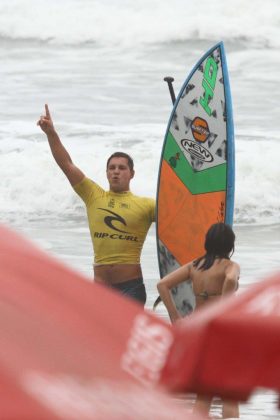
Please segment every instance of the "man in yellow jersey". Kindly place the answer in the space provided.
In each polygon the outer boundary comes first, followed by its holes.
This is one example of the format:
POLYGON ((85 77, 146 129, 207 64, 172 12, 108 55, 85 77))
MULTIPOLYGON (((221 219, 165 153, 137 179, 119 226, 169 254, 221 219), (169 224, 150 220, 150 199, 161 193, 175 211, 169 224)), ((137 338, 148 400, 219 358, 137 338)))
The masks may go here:
POLYGON ((118 290, 123 294, 135 299, 144 305, 146 301, 146 291, 144 286, 140 261, 140 257, 144 241, 150 226, 155 219, 155 199, 136 196, 130 192, 130 182, 134 175, 133 162, 130 156, 122 152, 117 152, 110 156, 107 162, 107 177, 110 189, 106 191, 84 175, 82 171, 74 165, 69 154, 62 144, 58 135, 55 130, 49 110, 45 104, 45 115, 41 116, 37 124, 47 136, 51 151, 56 162, 68 179, 73 188, 82 199, 86 206, 90 231, 94 250, 94 281, 105 284, 118 290))

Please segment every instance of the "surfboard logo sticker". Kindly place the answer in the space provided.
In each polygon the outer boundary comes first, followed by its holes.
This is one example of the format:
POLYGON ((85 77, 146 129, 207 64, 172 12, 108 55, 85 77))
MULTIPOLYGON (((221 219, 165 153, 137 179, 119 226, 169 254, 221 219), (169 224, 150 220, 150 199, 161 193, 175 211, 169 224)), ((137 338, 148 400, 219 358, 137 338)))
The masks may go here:
POLYGON ((204 143, 208 138, 210 134, 209 128, 208 124, 206 120, 200 117, 195 117, 193 121, 191 123, 191 128, 193 136, 196 141, 204 143))
POLYGON ((214 111, 211 109, 210 104, 211 100, 213 99, 218 71, 218 64, 212 55, 210 56, 209 56, 206 62, 203 76, 202 87, 204 91, 204 93, 202 97, 201 95, 199 102, 200 104, 209 116, 215 116, 214 111))
POLYGON ((195 141, 187 139, 181 139, 181 144, 184 149, 187 153, 191 155, 191 157, 198 159, 199 161, 208 162, 212 162, 214 159, 211 153, 204 147, 200 144, 195 141))

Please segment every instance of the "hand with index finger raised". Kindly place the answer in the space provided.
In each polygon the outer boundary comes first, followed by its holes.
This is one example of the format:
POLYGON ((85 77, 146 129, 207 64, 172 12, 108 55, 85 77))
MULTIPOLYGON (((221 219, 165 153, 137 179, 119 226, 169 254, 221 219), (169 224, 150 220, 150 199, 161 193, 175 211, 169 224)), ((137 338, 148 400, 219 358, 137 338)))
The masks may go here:
POLYGON ((45 104, 45 108, 46 116, 47 118, 51 119, 50 110, 49 112, 48 104, 45 104))
POLYGON ((46 134, 50 134, 54 129, 53 123, 51 117, 48 106, 49 105, 45 104, 45 115, 40 117, 39 121, 37 123, 40 127, 46 134))

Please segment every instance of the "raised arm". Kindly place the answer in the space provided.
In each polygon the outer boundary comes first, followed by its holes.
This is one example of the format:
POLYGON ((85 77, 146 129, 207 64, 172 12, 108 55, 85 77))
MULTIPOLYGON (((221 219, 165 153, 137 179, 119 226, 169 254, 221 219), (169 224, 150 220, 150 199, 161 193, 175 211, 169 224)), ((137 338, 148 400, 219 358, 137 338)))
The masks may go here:
POLYGON ((37 124, 47 136, 47 137, 52 154, 55 160, 58 165, 62 170, 68 179, 71 185, 74 185, 80 182, 85 176, 81 170, 74 165, 71 158, 69 154, 61 142, 59 137, 55 130, 53 122, 47 104, 45 106, 45 115, 41 116, 37 124))
POLYGON ((190 263, 179 268, 173 272, 167 275, 160 280, 157 285, 157 288, 161 298, 168 312, 170 319, 172 323, 181 318, 181 317, 177 310, 171 295, 171 289, 180 283, 188 279, 190 275, 190 263))

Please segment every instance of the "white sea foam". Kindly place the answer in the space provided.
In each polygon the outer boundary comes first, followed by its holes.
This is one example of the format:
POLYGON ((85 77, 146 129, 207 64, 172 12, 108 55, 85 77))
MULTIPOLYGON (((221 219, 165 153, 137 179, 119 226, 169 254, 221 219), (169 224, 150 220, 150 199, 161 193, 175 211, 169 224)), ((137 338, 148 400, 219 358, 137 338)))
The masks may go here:
POLYGON ((267 140, 263 140, 237 141, 236 150, 236 181, 235 220, 240 223, 253 222, 258 223, 279 222, 280 203, 279 201, 280 191, 280 184, 275 180, 280 179, 280 167, 275 156, 279 156, 280 150, 280 145, 279 140, 267 140))
POLYGON ((262 0, 247 1, 241 0, 212 0, 210 5, 208 0, 199 0, 199 6, 196 0, 173 0, 171 7, 169 0, 118 0, 114 2, 107 0, 70 0, 50 1, 40 0, 35 1, 25 0, 2 0, 0 6, 0 34, 3 38, 21 40, 36 40, 58 44, 77 44, 95 42, 103 44, 126 45, 148 43, 168 42, 192 39, 227 40, 237 40, 258 46, 280 47, 280 40, 278 34, 280 7, 278 0, 267 0, 264 5, 262 0))
POLYGON ((171 109, 170 98, 161 78, 169 74, 174 76, 176 93, 201 55, 217 41, 221 39, 225 41, 233 101, 236 142, 236 167, 235 222, 240 223, 274 223, 279 221, 280 174, 278 160, 280 149, 278 126, 279 116, 280 86, 278 82, 280 61, 280 28, 279 24, 280 4, 279 0, 256 1, 230 0, 212 0, 210 9, 208 0, 194 1, 174 0, 171 7, 168 0, 108 1, 48 0, 48 14, 45 0, 1 0, 0 5, 0 52, 5 59, 1 60, 0 131, 0 212, 2 220, 22 220, 39 217, 67 217, 67 219, 84 216, 83 205, 75 195, 50 155, 46 140, 35 123, 43 109, 44 101, 49 102, 57 129, 75 162, 84 172, 106 187, 105 165, 107 156, 119 149, 130 152, 135 159, 136 175, 131 187, 136 194, 156 196, 158 168, 164 136, 171 109))
MULTIPOLYGON (((0 194, 2 198, 0 204, 0 213, 9 219, 17 219, 48 215, 50 217, 62 216, 75 217, 84 216, 83 205, 73 191, 64 176, 53 161, 46 142, 41 134, 37 134, 37 139, 29 140, 23 139, 15 132, 13 142, 9 138, 1 143, 2 147, 0 161, 3 172, 0 178, 0 194)), ((157 185, 157 175, 162 143, 160 135, 164 127, 156 124, 147 126, 143 125, 126 127, 126 131, 116 133, 113 128, 99 126, 96 133, 83 140, 82 146, 78 135, 74 135, 70 125, 65 132, 72 132, 72 138, 65 136, 64 142, 76 163, 89 176, 106 188, 107 184, 105 172, 106 159, 109 154, 119 149, 129 149, 135 160, 136 172, 135 178, 132 182, 132 188, 135 193, 142 195, 155 196, 157 185), (102 131, 106 132, 107 137, 102 140, 102 147, 98 146, 102 131), (113 148, 110 139, 114 136, 115 144, 113 148), (133 141, 136 135, 143 141, 133 141)), ((235 222, 240 223, 273 223, 279 220, 280 204, 279 200, 280 192, 280 167, 275 156, 280 156, 280 142, 276 139, 246 139, 237 135, 236 142, 236 183, 235 206, 235 222)), ((86 131, 91 131, 89 126, 86 131)), ((31 135, 35 138, 35 133, 31 135)))

